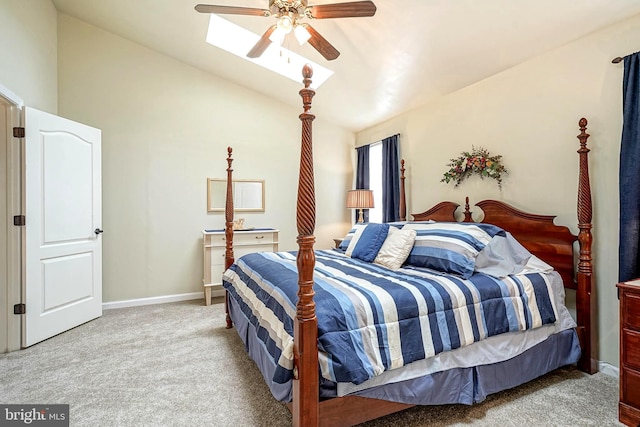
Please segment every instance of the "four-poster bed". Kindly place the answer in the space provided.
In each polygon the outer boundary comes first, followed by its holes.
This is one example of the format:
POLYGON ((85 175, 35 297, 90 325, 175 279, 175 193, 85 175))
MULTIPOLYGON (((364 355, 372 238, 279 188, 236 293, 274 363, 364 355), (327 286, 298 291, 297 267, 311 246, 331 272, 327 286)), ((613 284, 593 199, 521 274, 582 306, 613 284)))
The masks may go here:
MULTIPOLYGON (((419 404, 472 403, 483 400, 488 394, 518 385, 561 366, 577 362, 580 369, 593 374, 597 370, 594 334, 595 300, 591 298, 592 278, 591 243, 591 204, 588 173, 586 119, 580 120, 580 172, 578 206, 579 236, 574 236, 568 228, 554 225, 553 217, 525 213, 501 202, 489 200, 477 203, 485 215, 482 223, 475 222, 467 204, 463 223, 455 223, 456 203, 444 202, 414 217, 407 229, 415 229, 416 243, 441 222, 460 233, 476 233, 492 245, 493 240, 511 233, 541 264, 523 261, 519 274, 497 278, 474 273, 461 277, 415 269, 384 270, 363 258, 353 260, 342 254, 314 250, 315 208, 311 124, 315 116, 309 112, 314 91, 310 89, 312 70, 306 65, 303 70, 304 88, 300 92, 303 100, 301 156, 297 203, 298 250, 296 254, 249 255, 234 263, 233 250, 233 206, 231 185, 227 186, 225 286, 226 290, 227 326, 235 324, 252 358, 256 361, 276 398, 289 402, 294 426, 350 426, 419 404), (397 306, 380 308, 384 316, 396 318, 393 322, 361 327, 346 332, 330 329, 336 324, 353 322, 354 314, 340 306, 337 314, 331 313, 335 300, 348 300, 353 306, 365 300, 377 300, 375 309, 362 304, 357 311, 371 313, 388 300, 402 294, 412 295, 397 306), (417 314, 415 319, 402 318, 403 307, 419 300, 436 302, 449 297, 434 292, 428 295, 425 288, 465 295, 469 306, 451 307, 447 299, 441 313, 417 314), (577 290, 577 328, 564 307, 564 287, 577 290), (501 331, 536 338, 517 349, 502 344, 501 331), (493 343, 514 357, 492 358, 485 364, 474 359, 477 349, 491 354, 493 343), (509 311, 507 325, 487 314, 492 311, 509 311), (573 244, 577 240, 580 245, 579 266, 574 276, 573 244), (523 318, 514 320, 515 315, 502 300, 514 301, 523 318), (347 347, 356 342, 353 352, 327 354, 335 347, 347 347), (413 390, 409 394, 429 394, 412 398, 399 395, 397 386, 413 390), (422 336, 405 325, 404 321, 423 324, 422 336), (397 343, 387 340, 393 334, 413 337, 397 343), (498 289, 498 296, 479 299, 489 288, 498 289), (374 343, 356 341, 353 335, 370 335, 374 343), (465 364, 455 365, 446 357, 455 353, 465 364), (353 297, 352 289, 361 285, 364 297, 353 297), (455 377, 472 384, 460 385, 463 396, 459 396, 455 377), (488 378, 508 377, 499 385, 488 378), (455 329, 458 322, 470 325, 467 329, 455 329), (363 359, 362 367, 347 359, 363 359), (354 374, 353 388, 345 378, 354 374), (339 336, 338 342, 329 341, 329 336, 339 336), (333 285, 347 289, 342 295, 333 285), (275 281, 280 287, 266 287, 275 281), (369 353, 375 353, 374 360, 368 360, 369 353), (427 365, 433 361, 442 368, 427 365), (423 288, 413 289, 414 282, 423 288), (368 346, 376 347, 367 353, 368 346)), ((405 216, 403 160, 401 183, 401 217, 405 216)), ((228 148, 228 183, 232 183, 231 152, 228 148)))

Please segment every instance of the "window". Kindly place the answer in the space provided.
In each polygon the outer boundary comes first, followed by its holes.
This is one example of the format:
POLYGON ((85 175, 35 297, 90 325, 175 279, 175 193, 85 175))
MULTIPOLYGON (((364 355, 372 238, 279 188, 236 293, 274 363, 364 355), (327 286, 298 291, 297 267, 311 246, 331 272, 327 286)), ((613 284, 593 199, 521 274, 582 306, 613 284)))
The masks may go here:
POLYGON ((355 188, 369 189, 373 191, 375 209, 366 210, 364 220, 371 222, 390 222, 399 220, 400 188, 399 159, 399 133, 372 144, 356 147, 357 156, 355 188))
POLYGON ((374 202, 374 208, 369 210, 369 222, 380 223, 382 222, 383 211, 382 206, 382 194, 383 190, 382 181, 382 142, 380 141, 370 145, 369 158, 370 184, 370 189, 373 190, 374 202))

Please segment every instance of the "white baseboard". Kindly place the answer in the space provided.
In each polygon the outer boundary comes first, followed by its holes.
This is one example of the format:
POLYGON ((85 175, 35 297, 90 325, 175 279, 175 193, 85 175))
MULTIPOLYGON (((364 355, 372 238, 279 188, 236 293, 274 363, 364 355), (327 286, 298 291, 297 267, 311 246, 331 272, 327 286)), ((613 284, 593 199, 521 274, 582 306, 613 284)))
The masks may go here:
MULTIPOLYGON (((204 292, 194 292, 190 293, 180 294, 143 298, 137 299, 108 302, 102 304, 103 310, 131 307, 166 303, 200 299, 204 299, 204 292)), ((212 290, 212 297, 219 297, 224 296, 224 289, 212 290)))
POLYGON ((605 362, 599 361, 598 366, 599 372, 603 373, 603 374, 617 378, 619 378, 619 368, 615 366, 605 362))
POLYGON ((194 292, 190 293, 171 295, 154 297, 108 302, 102 304, 103 311, 104 310, 149 305, 191 300, 200 299, 204 298, 204 292, 194 292))
POLYGON ((221 297, 225 296, 225 290, 223 289, 219 289, 217 290, 212 290, 212 297, 221 297))

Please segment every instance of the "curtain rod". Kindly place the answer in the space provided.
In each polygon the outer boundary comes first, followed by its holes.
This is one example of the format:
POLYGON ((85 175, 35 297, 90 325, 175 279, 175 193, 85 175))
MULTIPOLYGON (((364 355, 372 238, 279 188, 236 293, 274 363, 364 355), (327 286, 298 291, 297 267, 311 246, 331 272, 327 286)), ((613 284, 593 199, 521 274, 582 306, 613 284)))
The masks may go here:
POLYGON ((626 57, 616 57, 610 61, 614 64, 620 63, 620 62, 624 61, 625 58, 634 54, 640 53, 640 52, 636 52, 631 54, 624 56, 626 57))

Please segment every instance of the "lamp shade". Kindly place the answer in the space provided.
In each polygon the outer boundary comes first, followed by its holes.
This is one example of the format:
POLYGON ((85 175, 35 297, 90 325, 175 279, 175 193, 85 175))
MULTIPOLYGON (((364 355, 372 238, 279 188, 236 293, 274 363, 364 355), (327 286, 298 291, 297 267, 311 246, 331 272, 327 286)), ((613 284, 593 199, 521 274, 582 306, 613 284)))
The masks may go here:
POLYGON ((300 45, 302 45, 308 41, 311 37, 311 35, 309 32, 303 25, 297 24, 294 28, 294 33, 297 40, 300 45))
POLYGON ((347 208, 363 209, 367 209, 374 208, 374 204, 373 191, 365 189, 349 190, 347 196, 347 208))

